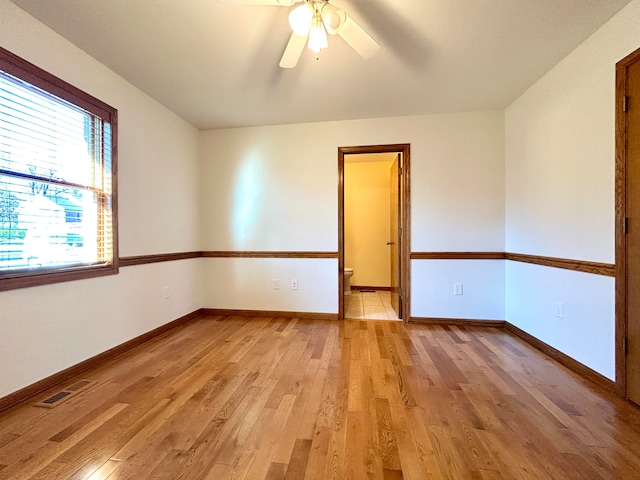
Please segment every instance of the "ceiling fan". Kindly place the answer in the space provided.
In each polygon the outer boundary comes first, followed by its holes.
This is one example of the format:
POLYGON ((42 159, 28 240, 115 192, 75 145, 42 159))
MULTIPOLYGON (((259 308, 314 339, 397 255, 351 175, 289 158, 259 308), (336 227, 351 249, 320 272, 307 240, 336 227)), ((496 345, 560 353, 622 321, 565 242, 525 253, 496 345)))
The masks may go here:
POLYGON ((326 34, 334 35, 339 34, 362 58, 370 58, 379 50, 380 45, 351 18, 342 10, 330 4, 328 0, 218 0, 219 3, 245 5, 257 5, 292 6, 296 3, 303 3, 289 12, 289 22, 293 31, 279 64, 283 68, 295 68, 306 44, 316 53, 316 60, 320 51, 328 46, 326 34))

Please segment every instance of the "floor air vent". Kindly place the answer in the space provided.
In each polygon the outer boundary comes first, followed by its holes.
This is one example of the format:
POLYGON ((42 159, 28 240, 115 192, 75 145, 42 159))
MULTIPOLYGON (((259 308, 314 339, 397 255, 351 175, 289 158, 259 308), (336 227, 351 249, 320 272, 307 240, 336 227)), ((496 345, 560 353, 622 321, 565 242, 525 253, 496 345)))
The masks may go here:
POLYGON ((96 382, 92 380, 81 380, 52 395, 36 403, 35 406, 47 408, 52 408, 60 404, 84 390, 96 382))

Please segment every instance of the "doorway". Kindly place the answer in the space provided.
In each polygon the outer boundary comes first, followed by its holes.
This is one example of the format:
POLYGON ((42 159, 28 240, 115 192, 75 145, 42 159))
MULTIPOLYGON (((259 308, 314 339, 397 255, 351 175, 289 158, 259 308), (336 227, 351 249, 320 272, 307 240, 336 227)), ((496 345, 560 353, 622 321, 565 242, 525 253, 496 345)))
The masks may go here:
POLYGON ((616 271, 616 385, 617 393, 640 406, 640 297, 638 293, 640 289, 640 49, 616 64, 616 271))
MULTIPOLYGON (((339 318, 345 318, 345 281, 343 272, 345 267, 355 268, 353 277, 355 286, 365 290, 353 290, 356 295, 367 295, 369 302, 364 301, 364 296, 359 297, 363 303, 368 303, 379 295, 382 300, 389 299, 385 306, 393 309, 397 319, 408 321, 410 317, 409 259, 410 245, 409 225, 410 197, 409 182, 410 144, 395 144, 352 147, 342 147, 338 148, 339 179, 339 318), (382 162, 377 169, 388 168, 388 194, 386 207, 381 209, 381 215, 385 215, 388 235, 383 238, 379 235, 374 245, 358 244, 357 250, 370 249, 377 252, 375 262, 370 262, 357 260, 359 251, 354 254, 354 244, 346 235, 345 180, 347 170, 356 171, 360 168, 350 169, 344 166, 355 163, 365 164, 372 162, 382 162), (345 265, 346 258, 364 267, 359 269, 354 265, 345 265), (386 282, 381 279, 381 275, 389 277, 386 282), (377 272, 374 264, 381 265, 377 272), (384 266, 387 273, 383 273, 384 266)), ((351 308, 357 302, 356 298, 347 297, 351 308)))

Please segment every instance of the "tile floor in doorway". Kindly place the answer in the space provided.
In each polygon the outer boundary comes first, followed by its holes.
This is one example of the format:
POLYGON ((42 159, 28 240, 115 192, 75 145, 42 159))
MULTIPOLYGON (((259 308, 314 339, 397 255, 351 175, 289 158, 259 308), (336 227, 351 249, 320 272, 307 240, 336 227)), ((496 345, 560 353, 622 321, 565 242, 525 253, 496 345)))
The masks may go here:
POLYGON ((362 291, 352 289, 352 294, 344 297, 345 318, 357 319, 380 320, 399 320, 391 305, 390 292, 381 290, 371 291, 362 291))

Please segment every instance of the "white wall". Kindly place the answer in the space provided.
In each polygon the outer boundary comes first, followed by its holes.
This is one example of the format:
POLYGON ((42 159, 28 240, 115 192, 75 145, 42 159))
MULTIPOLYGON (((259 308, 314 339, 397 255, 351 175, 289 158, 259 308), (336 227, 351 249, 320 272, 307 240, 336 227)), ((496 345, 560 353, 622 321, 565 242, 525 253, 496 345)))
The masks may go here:
MULTIPOLYGON (((279 250, 336 252, 338 248, 337 147, 342 146, 411 143, 411 238, 413 251, 504 251, 504 125, 502 112, 478 112, 461 114, 405 117, 244 128, 202 132, 202 171, 201 180, 203 249, 208 250, 279 250)), ((309 282, 301 285, 296 302, 282 303, 284 310, 337 313, 338 277, 337 261, 312 261, 294 260, 299 269, 309 268, 309 282), (317 304, 315 286, 327 280, 327 298, 317 304)), ((254 309, 269 309, 273 296, 271 278, 284 278, 292 261, 269 263, 269 270, 259 260, 247 260, 252 267, 238 273, 236 286, 225 286, 225 304, 242 306, 249 295, 254 309)), ((489 268, 482 279, 474 272, 461 272, 460 278, 472 292, 480 283, 490 285, 487 298, 466 298, 468 318, 486 318, 487 304, 504 304, 504 269, 489 268)), ((414 303, 412 316, 456 315, 445 306, 450 300, 433 295, 435 304, 414 303)), ((443 281, 426 268, 412 272, 412 288, 440 288, 443 281)), ((204 267, 208 281, 224 284, 223 271, 216 271, 220 263, 206 258, 204 267)), ((204 298, 204 307, 218 308, 219 296, 209 291, 204 298)))
MULTIPOLYGON (((394 160, 388 160, 349 162, 351 155, 345 157, 344 174, 344 251, 345 267, 354 268, 354 274, 351 280, 351 285, 389 287, 391 283, 390 248, 387 244, 390 238, 390 226, 391 204, 390 198, 391 180, 391 166, 394 160)), ((394 159, 396 154, 389 154, 394 159)))
POLYGON ((337 282, 337 260, 333 259, 217 258, 205 258, 202 281, 207 308, 242 310, 249 310, 323 313, 338 312, 337 282), (298 283, 298 290, 292 290, 290 283, 294 278, 298 283), (279 289, 274 290, 271 285, 274 279, 279 280, 279 289))
POLYGON ((178 318, 199 308, 199 299, 193 297, 199 288, 197 258, 186 261, 160 263, 120 269, 119 275, 4 292, 0 292, 0 326, 2 333, 0 341, 0 396, 8 394, 178 318), (161 288, 170 284, 170 298, 163 301, 161 288))
MULTIPOLYGON (((635 0, 615 16, 527 91, 505 111, 506 174, 506 250, 512 252, 614 263, 614 161, 615 63, 640 46, 640 1, 635 0)), ((609 378, 613 378, 614 279, 541 267, 510 264, 507 268, 507 320, 580 361, 609 378), (569 308, 563 320, 553 317, 555 302, 562 302, 569 308)))
POLYGON ((615 334, 614 321, 615 299, 615 279, 609 277, 516 262, 507 262, 506 276, 508 287, 506 311, 508 321, 530 334, 611 379, 615 378, 615 353, 614 346, 615 334), (561 319, 556 314, 556 302, 562 303, 561 319))
POLYGON ((421 280, 412 282, 412 316, 417 317, 475 320, 505 320, 505 291, 504 260, 413 260, 412 265, 412 276, 421 280), (454 295, 454 284, 462 284, 462 295, 454 295))
MULTIPOLYGON (((185 122, 8 1, 0 0, 0 45, 117 108, 119 116, 119 210, 120 256, 196 250, 200 250, 197 218, 198 202, 198 132, 185 122)), ((0 396, 6 395, 201 307, 198 259, 122 268, 119 275, 4 292, 0 292, 0 396), (163 299, 163 286, 170 286, 171 298, 163 299)))

